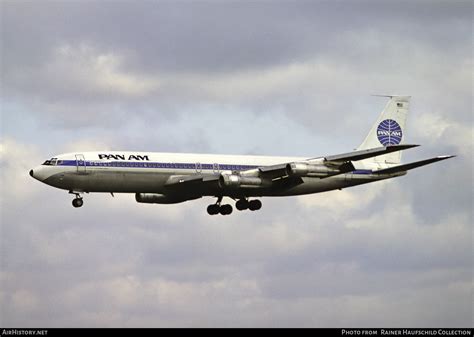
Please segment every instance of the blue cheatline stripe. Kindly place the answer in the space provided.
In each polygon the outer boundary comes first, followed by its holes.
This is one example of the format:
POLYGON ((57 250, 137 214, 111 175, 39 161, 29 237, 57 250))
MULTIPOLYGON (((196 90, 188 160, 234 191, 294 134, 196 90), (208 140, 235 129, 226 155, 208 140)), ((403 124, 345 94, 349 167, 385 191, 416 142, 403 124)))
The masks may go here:
POLYGON ((350 172, 354 174, 359 174, 363 175, 372 174, 372 170, 357 170, 350 172))
MULTIPOLYGON (((257 168, 261 166, 247 165, 225 164, 218 164, 218 167, 213 164, 199 163, 172 163, 150 162, 140 162, 114 161, 110 162, 88 161, 82 162, 79 160, 79 166, 96 167, 112 167, 135 168, 154 168, 169 169, 208 170, 218 169, 221 170, 247 170, 257 168)), ((57 165, 62 166, 77 166, 78 164, 77 160, 59 160, 57 165)))
MULTIPOLYGON (((112 167, 135 168, 145 168, 178 169, 196 170, 196 168, 204 170, 211 170, 218 167, 213 164, 200 163, 200 167, 195 163, 171 163, 149 162, 138 162, 116 161, 109 162, 89 161, 85 161, 85 166, 90 167, 112 167)), ((226 170, 235 170, 240 171, 244 170, 255 169, 263 166, 247 165, 225 164, 218 164, 219 171, 226 170)), ((76 166, 78 165, 76 160, 59 160, 57 163, 58 166, 76 166)), ((372 170, 357 170, 350 172, 354 174, 372 174, 372 170)), ((79 162, 79 166, 84 166, 84 163, 79 162)))

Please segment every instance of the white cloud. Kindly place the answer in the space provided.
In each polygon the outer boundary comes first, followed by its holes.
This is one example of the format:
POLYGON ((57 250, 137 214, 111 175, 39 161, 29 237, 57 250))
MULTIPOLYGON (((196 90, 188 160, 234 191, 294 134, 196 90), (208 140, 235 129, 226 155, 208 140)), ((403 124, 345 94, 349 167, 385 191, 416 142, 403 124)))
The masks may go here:
POLYGON ((413 133, 425 141, 430 142, 440 141, 445 144, 453 146, 459 151, 455 154, 461 155, 468 160, 472 160, 472 153, 474 130, 474 126, 444 116, 440 113, 432 112, 434 113, 427 113, 417 116, 417 121, 413 126, 413 133))
POLYGON ((68 153, 75 152, 80 153, 86 151, 114 150, 112 144, 106 139, 96 139, 85 138, 81 139, 69 141, 61 145, 61 153, 68 153))
POLYGON ((0 142, 0 165, 2 170, 1 177, 1 188, 2 192, 0 195, 1 203, 4 204, 5 198, 14 198, 15 201, 21 203, 35 195, 39 190, 38 185, 33 185, 32 179, 29 175, 30 170, 46 159, 39 156, 39 149, 33 145, 21 143, 12 138, 3 138, 0 142))
POLYGON ((352 212, 355 209, 367 207, 368 204, 383 193, 384 193, 387 182, 385 181, 380 181, 375 184, 371 184, 370 187, 366 186, 361 187, 356 190, 350 189, 345 189, 327 192, 327 193, 304 196, 298 197, 298 201, 308 210, 316 208, 321 209, 337 218, 338 218, 352 212))

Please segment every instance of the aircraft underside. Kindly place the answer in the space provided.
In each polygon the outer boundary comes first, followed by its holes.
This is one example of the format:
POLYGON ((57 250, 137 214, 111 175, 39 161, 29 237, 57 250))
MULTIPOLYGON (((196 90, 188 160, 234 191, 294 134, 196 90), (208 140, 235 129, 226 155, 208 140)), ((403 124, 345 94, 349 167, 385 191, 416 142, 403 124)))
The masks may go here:
POLYGON ((207 210, 210 215, 219 214, 226 215, 232 213, 232 206, 228 204, 222 204, 223 196, 236 200, 235 206, 237 210, 259 210, 262 206, 261 200, 249 198, 265 197, 292 196, 317 193, 349 187, 389 178, 394 176, 377 176, 369 174, 358 174, 350 173, 332 177, 322 178, 304 177, 293 178, 289 177, 272 182, 268 187, 246 187, 235 188, 222 186, 218 179, 212 180, 207 184, 187 184, 183 186, 177 185, 166 186, 172 175, 165 173, 107 172, 96 172, 91 170, 81 173, 77 172, 61 173, 48 178, 44 183, 69 191, 77 196, 73 201, 73 207, 80 207, 84 204, 80 193, 134 193, 137 202, 146 203, 171 204, 200 198, 206 196, 217 197, 217 202, 208 206, 207 210))

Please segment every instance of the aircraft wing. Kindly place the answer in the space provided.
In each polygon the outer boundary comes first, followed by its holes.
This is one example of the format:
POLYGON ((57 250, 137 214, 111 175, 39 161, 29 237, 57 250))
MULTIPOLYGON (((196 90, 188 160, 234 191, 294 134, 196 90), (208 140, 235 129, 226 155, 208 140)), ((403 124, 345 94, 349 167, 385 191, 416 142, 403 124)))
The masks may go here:
POLYGON ((405 144, 401 145, 394 145, 350 152, 336 155, 332 155, 324 157, 312 158, 301 162, 285 163, 270 166, 258 167, 259 176, 272 179, 272 180, 290 177, 301 176, 317 177, 322 178, 345 173, 355 170, 352 161, 356 161, 387 154, 393 152, 400 151, 419 146, 420 145, 405 144))
POLYGON ((415 162, 410 163, 396 166, 384 169, 379 170, 372 172, 375 174, 389 174, 401 172, 406 171, 429 164, 440 161, 455 157, 454 155, 449 155, 445 156, 440 156, 415 162))
POLYGON ((356 161, 369 158, 387 154, 393 152, 400 151, 419 146, 420 145, 408 144, 404 144, 402 145, 390 145, 388 146, 356 151, 351 152, 342 154, 328 156, 324 157, 324 160, 330 162, 337 162, 356 161))
MULTIPOLYGON (((321 179, 336 175, 347 173, 355 170, 354 166, 352 162, 393 152, 400 151, 418 146, 419 145, 394 145, 389 146, 357 151, 336 155, 311 159, 298 162, 283 163, 269 166, 263 166, 245 171, 234 173, 207 174, 179 175, 171 176, 165 184, 165 188, 171 193, 200 193, 204 191, 216 191, 223 187, 262 188, 273 186, 294 186, 303 183, 302 177, 317 177, 321 179)), ((412 163, 384 169, 374 172, 376 174, 388 174, 407 170, 434 162, 449 158, 452 156, 443 156, 412 163)))

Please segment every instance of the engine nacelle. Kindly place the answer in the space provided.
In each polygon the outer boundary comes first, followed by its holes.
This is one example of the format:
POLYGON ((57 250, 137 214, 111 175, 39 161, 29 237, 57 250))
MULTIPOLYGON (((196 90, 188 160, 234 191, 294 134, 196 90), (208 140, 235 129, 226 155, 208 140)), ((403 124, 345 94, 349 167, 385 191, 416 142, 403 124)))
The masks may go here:
POLYGON ((326 177, 331 175, 335 175, 341 173, 340 169, 331 168, 327 166, 323 165, 314 165, 306 163, 295 162, 287 164, 287 169, 288 175, 292 176, 303 177, 326 177))
POLYGON ((249 187, 260 187, 263 183, 261 178, 257 177, 249 177, 241 176, 233 174, 221 174, 219 181, 219 186, 222 188, 226 188, 249 187))
POLYGON ((180 203, 191 199, 188 198, 178 198, 165 195, 161 194, 151 193, 135 193, 135 198, 138 203, 143 203, 164 204, 169 204, 180 203))

